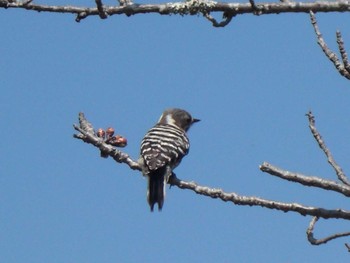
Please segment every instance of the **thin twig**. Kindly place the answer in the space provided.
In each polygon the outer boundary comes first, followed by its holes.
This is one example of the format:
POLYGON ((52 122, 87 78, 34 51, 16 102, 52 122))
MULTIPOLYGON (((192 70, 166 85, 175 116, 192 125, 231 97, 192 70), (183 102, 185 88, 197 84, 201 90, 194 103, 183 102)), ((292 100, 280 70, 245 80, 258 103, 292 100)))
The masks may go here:
POLYGON ((349 253, 350 251, 350 245, 346 243, 345 244, 345 245, 348 250, 349 253))
POLYGON ((327 243, 327 242, 337 238, 348 236, 350 236, 350 232, 339 233, 331 235, 327 237, 320 239, 318 239, 314 238, 314 234, 313 233, 315 225, 319 218, 320 217, 314 216, 310 222, 309 226, 306 231, 308 240, 312 245, 319 245, 327 243))
POLYGON ((104 5, 102 4, 102 0, 95 0, 96 5, 98 10, 98 13, 101 19, 105 19, 107 18, 107 14, 104 9, 104 5))
POLYGON ((203 16, 209 20, 209 21, 213 23, 211 24, 215 27, 224 27, 230 23, 234 15, 230 14, 228 14, 224 13, 223 20, 221 22, 217 22, 217 20, 208 13, 204 13, 203 16))
POLYGON ((344 42, 342 38, 341 32, 340 31, 336 31, 336 36, 337 42, 342 59, 345 68, 350 74, 350 65, 348 60, 348 56, 344 46, 344 42))
POLYGON ((260 170, 267 173, 289 181, 295 182, 299 183, 303 185, 321 188, 327 190, 338 192, 350 198, 350 186, 346 185, 330 180, 328 180, 313 176, 306 176, 301 174, 288 171, 284 170, 266 162, 260 165, 260 170))
POLYGON ((332 166, 336 173, 339 180, 343 182, 345 184, 349 186, 350 184, 350 183, 347 177, 340 166, 336 163, 331 153, 325 144, 324 139, 323 141, 322 137, 316 128, 315 123, 315 119, 311 111, 310 111, 305 115, 308 117, 309 125, 310 130, 312 134, 317 142, 319 146, 325 154, 327 158, 329 164, 332 166))
POLYGON ((318 27, 316 18, 313 11, 310 11, 310 17, 312 26, 313 24, 314 30, 318 40, 317 42, 327 57, 334 65, 337 70, 340 74, 348 79, 350 79, 350 73, 346 70, 344 66, 340 61, 336 54, 332 51, 329 48, 325 42, 321 33, 318 27))
POLYGON ((74 134, 73 137, 77 139, 83 140, 84 142, 89 143, 95 146, 100 149, 100 151, 107 155, 111 157, 118 162, 127 164, 131 169, 136 170, 141 170, 141 166, 136 162, 131 159, 129 155, 119 150, 115 147, 109 144, 105 143, 103 139, 99 138, 96 134, 91 123, 87 121, 83 113, 79 113, 79 120, 80 126, 73 125, 74 129, 81 133, 79 134, 74 134))

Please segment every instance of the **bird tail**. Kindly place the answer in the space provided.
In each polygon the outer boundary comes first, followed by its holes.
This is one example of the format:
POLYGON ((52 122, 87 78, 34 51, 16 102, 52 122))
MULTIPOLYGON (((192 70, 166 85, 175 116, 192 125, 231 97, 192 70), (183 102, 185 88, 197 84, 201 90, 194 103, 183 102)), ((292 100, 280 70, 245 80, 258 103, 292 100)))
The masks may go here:
POLYGON ((157 202, 158 206, 158 210, 161 211, 164 202, 165 194, 165 186, 167 182, 167 177, 165 176, 166 172, 166 169, 161 168, 159 169, 154 171, 148 175, 148 184, 147 199, 150 206, 152 213, 154 209, 154 206, 157 202))

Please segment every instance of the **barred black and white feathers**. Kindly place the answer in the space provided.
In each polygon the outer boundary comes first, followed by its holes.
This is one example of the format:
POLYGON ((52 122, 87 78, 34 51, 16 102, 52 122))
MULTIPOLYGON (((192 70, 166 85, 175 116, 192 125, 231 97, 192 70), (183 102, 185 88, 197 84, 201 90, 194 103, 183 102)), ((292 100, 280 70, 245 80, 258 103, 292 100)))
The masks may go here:
POLYGON ((188 112, 180 109, 169 109, 164 112, 155 126, 148 131, 141 143, 141 153, 140 162, 143 166, 143 174, 148 177, 148 184, 147 199, 152 212, 155 204, 158 203, 158 209, 161 210, 164 202, 165 192, 165 187, 172 172, 180 163, 182 159, 189 151, 190 144, 186 134, 191 125, 200 120, 192 118, 188 112))

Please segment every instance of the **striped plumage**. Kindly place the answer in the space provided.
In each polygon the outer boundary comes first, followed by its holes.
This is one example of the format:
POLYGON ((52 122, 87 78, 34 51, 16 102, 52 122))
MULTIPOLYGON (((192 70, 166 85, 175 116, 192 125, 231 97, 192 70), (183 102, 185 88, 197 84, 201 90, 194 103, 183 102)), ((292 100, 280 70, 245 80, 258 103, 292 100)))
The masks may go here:
POLYGON ((157 124, 151 129, 147 133, 141 143, 141 153, 149 170, 156 170, 165 165, 170 164, 173 169, 178 165, 181 160, 183 156, 187 154, 189 149, 189 141, 184 131, 172 125, 162 124, 157 124))
POLYGON ((172 170, 179 165, 182 159, 189 151, 189 141, 186 135, 186 132, 193 123, 200 120, 193 119, 189 113, 180 109, 169 109, 164 112, 156 125, 148 131, 141 143, 141 155, 140 160, 143 166, 143 174, 148 177, 148 185, 147 198, 152 212, 156 202, 158 205, 158 209, 161 210, 164 202, 165 190, 166 183, 172 174, 172 170))

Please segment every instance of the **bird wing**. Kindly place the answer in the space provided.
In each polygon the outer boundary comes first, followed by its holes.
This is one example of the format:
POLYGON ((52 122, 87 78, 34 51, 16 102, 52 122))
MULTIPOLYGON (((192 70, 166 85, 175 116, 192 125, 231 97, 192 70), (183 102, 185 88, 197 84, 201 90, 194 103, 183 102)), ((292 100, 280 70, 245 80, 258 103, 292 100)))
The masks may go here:
POLYGON ((180 163, 182 158, 188 153, 189 149, 189 142, 187 137, 184 132, 177 129, 172 131, 172 133, 169 133, 169 127, 155 126, 146 135, 144 139, 141 144, 141 154, 149 170, 152 171, 156 170, 166 165, 170 165, 173 169, 180 163))

